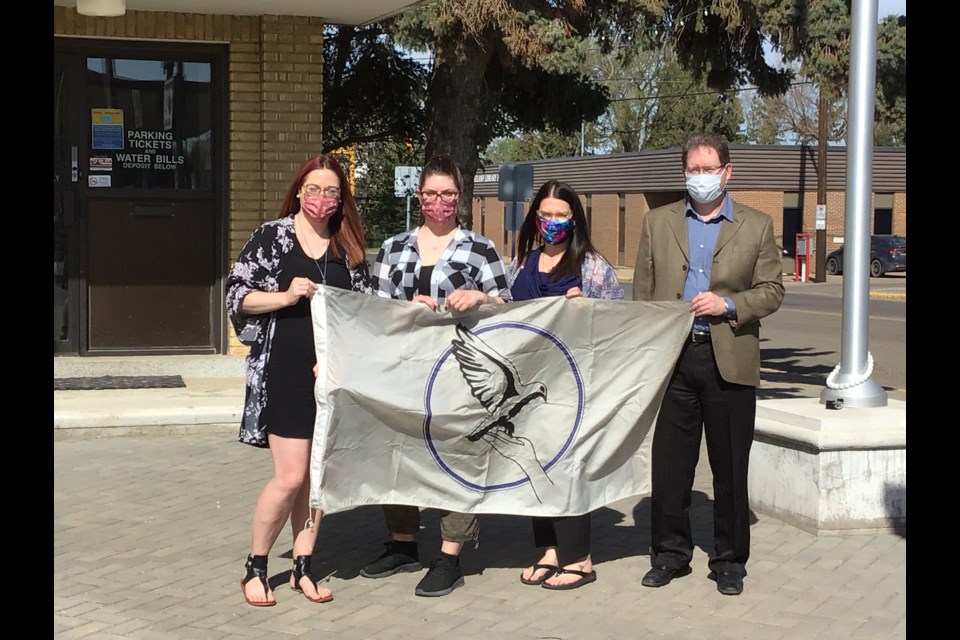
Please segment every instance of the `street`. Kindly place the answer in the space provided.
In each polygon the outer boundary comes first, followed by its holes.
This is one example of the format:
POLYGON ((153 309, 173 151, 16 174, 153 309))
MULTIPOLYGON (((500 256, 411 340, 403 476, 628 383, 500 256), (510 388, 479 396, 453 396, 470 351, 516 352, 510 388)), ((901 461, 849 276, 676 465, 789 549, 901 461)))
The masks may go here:
MULTIPOLYGON (((802 293, 795 289, 789 289, 780 310, 762 321, 761 338, 762 385, 758 392, 758 398, 809 397, 825 388, 826 378, 835 366, 840 363, 842 336, 842 298, 838 296, 802 293)), ((906 400, 906 305, 904 300, 869 300, 868 349, 874 360, 873 379, 885 389, 889 399, 906 400)))
MULTIPOLYGON (((779 310, 761 321, 761 385, 758 391, 758 399, 817 397, 826 386, 826 378, 841 359, 843 310, 842 279, 831 277, 828 283, 795 283, 785 278, 786 294, 779 310)), ((868 349, 874 360, 873 380, 883 387, 889 399, 906 401, 906 299, 869 299, 868 304, 868 349)), ((876 287, 906 284, 906 274, 892 274, 884 278, 872 279, 871 286, 876 287)), ((622 282, 628 300, 632 298, 632 282, 622 282)))

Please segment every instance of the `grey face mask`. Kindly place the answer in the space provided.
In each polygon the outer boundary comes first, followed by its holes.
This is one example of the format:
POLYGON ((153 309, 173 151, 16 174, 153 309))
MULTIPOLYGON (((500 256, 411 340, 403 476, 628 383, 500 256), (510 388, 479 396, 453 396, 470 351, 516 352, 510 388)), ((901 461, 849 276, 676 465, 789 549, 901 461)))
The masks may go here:
POLYGON ((721 185, 722 178, 722 174, 715 175, 709 174, 703 174, 699 175, 691 175, 686 177, 686 188, 691 198, 696 202, 702 204, 712 203, 723 195, 723 189, 721 185))

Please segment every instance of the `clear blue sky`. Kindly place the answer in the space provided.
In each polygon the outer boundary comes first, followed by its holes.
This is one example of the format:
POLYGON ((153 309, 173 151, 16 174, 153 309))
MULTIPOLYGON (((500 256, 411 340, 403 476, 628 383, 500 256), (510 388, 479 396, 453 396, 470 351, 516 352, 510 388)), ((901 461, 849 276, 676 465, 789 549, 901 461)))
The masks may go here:
POLYGON ((898 15, 906 15, 906 0, 878 0, 878 17, 881 18, 891 14, 898 15))

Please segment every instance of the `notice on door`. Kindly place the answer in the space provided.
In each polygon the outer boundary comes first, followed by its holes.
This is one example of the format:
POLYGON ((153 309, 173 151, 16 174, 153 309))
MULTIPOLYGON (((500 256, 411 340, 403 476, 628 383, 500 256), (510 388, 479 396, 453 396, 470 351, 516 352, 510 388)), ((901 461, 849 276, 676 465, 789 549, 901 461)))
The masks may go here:
POLYGON ((130 151, 116 154, 116 160, 119 166, 126 169, 175 170, 185 162, 185 157, 177 152, 177 146, 172 132, 167 131, 129 130, 127 134, 127 146, 130 151))
POLYGON ((124 134, 123 113, 122 109, 110 109, 96 108, 91 110, 92 149, 97 150, 122 150, 124 146, 124 134))

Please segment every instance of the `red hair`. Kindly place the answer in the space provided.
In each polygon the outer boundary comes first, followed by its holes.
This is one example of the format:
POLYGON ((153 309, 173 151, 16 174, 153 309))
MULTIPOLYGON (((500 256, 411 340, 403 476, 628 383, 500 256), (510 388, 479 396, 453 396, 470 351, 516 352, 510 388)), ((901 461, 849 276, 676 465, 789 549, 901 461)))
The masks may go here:
POLYGON ((302 164, 292 180, 282 204, 278 218, 283 218, 297 213, 301 209, 297 195, 309 173, 315 170, 327 169, 335 173, 340 184, 340 207, 329 219, 328 226, 332 238, 337 241, 332 243, 334 257, 340 258, 340 246, 344 249, 350 267, 355 267, 366 260, 364 235, 354 197, 351 191, 349 183, 338 161, 332 155, 322 154, 309 159, 302 164))

